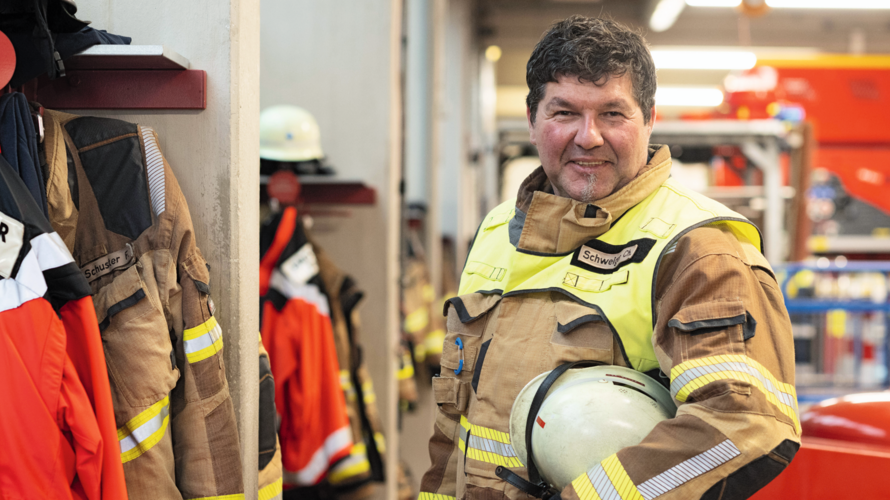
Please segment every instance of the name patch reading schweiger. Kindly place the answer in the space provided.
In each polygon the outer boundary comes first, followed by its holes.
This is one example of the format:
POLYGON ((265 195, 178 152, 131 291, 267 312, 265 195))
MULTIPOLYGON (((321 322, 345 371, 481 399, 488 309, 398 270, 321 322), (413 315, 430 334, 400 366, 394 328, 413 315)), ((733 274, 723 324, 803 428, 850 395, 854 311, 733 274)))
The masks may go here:
POLYGON ((631 241, 624 245, 613 245, 596 240, 591 240, 582 245, 573 255, 571 265, 603 274, 610 274, 630 263, 638 263, 643 261, 655 243, 654 239, 645 238, 631 241))
POLYGON ((132 246, 128 243, 125 248, 116 252, 106 255, 88 263, 81 267, 83 273, 88 282, 91 282, 118 269, 124 268, 132 264, 134 256, 132 246))

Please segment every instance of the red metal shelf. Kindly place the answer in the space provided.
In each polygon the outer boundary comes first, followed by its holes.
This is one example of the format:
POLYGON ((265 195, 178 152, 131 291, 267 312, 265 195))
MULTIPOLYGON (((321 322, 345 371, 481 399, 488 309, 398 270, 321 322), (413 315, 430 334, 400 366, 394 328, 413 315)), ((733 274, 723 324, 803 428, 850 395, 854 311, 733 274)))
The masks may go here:
POLYGON ((192 70, 188 60, 164 46, 97 45, 65 60, 66 76, 50 81, 45 75, 25 85, 23 91, 30 100, 39 102, 45 107, 55 109, 139 109, 198 110, 206 109, 206 72, 202 70, 192 70))

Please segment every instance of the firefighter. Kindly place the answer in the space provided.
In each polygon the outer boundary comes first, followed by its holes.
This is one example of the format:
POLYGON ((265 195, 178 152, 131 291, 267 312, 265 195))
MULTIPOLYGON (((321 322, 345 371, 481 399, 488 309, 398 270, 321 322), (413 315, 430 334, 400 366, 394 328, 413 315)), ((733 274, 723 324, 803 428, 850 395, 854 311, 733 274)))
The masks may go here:
MULTIPOLYGON (((458 295, 447 302, 441 376, 433 379, 434 397, 439 409, 429 447, 432 464, 421 482, 420 500, 519 498, 606 499, 746 499, 786 468, 799 447, 800 430, 794 386, 794 357, 790 321, 772 269, 762 255, 759 229, 741 215, 670 180, 670 149, 648 143, 655 116, 656 69, 643 37, 613 21, 575 16, 554 24, 535 47, 527 66, 527 116, 531 143, 537 147, 542 165, 525 179, 515 198, 495 208, 482 220, 462 272, 458 295), (659 421, 637 444, 627 445, 594 462, 562 489, 555 489, 516 461, 518 443, 512 441, 509 426, 512 405, 525 385, 543 373, 582 360, 635 370, 663 383, 677 407, 676 416, 659 421)), ((606 407, 626 404, 610 392, 589 392, 563 403, 570 409, 585 404, 606 407)), ((557 432, 579 437, 589 430, 581 425, 562 425, 557 432)), ((560 425, 541 418, 534 426, 560 425)), ((629 379, 624 390, 635 390, 635 382, 629 379)))

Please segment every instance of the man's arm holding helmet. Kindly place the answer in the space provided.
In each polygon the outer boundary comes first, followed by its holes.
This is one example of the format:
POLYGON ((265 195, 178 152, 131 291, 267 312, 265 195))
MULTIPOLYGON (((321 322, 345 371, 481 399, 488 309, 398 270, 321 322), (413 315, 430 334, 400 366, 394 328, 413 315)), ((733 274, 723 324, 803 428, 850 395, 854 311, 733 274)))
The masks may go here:
POLYGON ((788 464, 799 447, 800 430, 794 386, 794 356, 790 322, 779 287, 767 262, 755 246, 737 241, 728 227, 718 224, 695 229, 680 239, 672 253, 664 257, 656 279, 656 323, 653 340, 661 370, 670 377, 672 395, 679 406, 676 418, 661 422, 639 445, 623 448, 561 491, 562 499, 598 500, 615 491, 623 499, 746 499, 777 476, 788 464))

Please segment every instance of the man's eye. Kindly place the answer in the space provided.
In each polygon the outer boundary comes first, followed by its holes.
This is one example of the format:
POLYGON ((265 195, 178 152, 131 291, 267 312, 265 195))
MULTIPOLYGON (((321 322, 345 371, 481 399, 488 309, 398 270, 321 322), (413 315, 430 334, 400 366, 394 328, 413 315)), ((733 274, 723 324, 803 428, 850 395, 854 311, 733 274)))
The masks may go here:
POLYGON ((569 116, 573 113, 571 111, 561 110, 563 111, 558 111, 556 114, 559 116, 569 116))
POLYGON ((611 111, 613 112, 608 112, 604 113, 607 117, 611 117, 609 118, 624 116, 619 112, 611 111))

